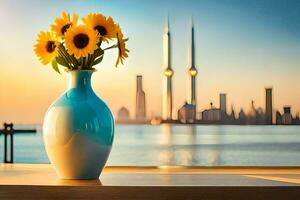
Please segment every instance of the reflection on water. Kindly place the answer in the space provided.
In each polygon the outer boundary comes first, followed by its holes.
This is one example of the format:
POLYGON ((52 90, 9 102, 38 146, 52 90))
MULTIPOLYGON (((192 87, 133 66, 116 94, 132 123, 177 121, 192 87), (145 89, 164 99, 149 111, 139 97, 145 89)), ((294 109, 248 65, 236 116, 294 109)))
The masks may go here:
MULTIPOLYGON (((200 152, 199 158, 205 159, 209 166, 216 166, 220 165, 220 152, 216 149, 213 148, 209 150, 205 150, 205 149, 200 152)), ((210 144, 219 144, 220 142, 220 140, 221 134, 216 134, 217 133, 213 134, 200 134, 199 136, 201 141, 207 141, 209 145, 210 144)), ((219 127, 215 127, 218 128, 219 130, 219 127)))
POLYGON ((171 150, 172 146, 172 126, 168 124, 163 124, 161 127, 162 138, 162 142, 166 147, 166 149, 161 151, 159 154, 158 159, 162 161, 164 161, 164 163, 173 163, 173 155, 171 150))
MULTIPOLYGON (((189 126, 164 124, 159 126, 141 125, 117 125, 116 129, 115 138, 111 155, 108 161, 108 165, 121 165, 158 166, 173 165, 196 166, 296 166, 300 166, 300 126, 216 126, 212 125, 196 126, 189 126)), ((41 133, 34 135, 27 135, 23 134, 15 136, 15 154, 16 162, 35 163, 47 163, 48 160, 43 147, 41 133)), ((0 135, 0 161, 4 160, 2 150, 3 140, 0 135)))
MULTIPOLYGON (((197 141, 197 126, 188 126, 184 127, 185 131, 183 132, 187 135, 181 138, 181 142, 183 142, 190 145, 190 147, 184 146, 177 146, 176 139, 178 136, 173 134, 173 125, 166 124, 161 125, 163 137, 163 143, 167 146, 166 150, 162 151, 159 157, 163 162, 169 165, 178 165, 178 164, 186 166, 192 166, 197 165, 200 159, 208 165, 211 166, 216 166, 220 165, 219 159, 220 159, 219 152, 215 149, 207 150, 203 149, 197 150, 195 141, 197 141)), ((198 136, 201 141, 213 144, 219 144, 220 134, 203 134, 199 133, 198 136)))
POLYGON ((298 161, 300 157, 300 127, 296 126, 291 127, 273 126, 185 126, 164 124, 160 126, 144 126, 138 137, 134 131, 136 126, 120 126, 117 130, 116 142, 109 160, 109 164, 116 165, 172 165, 195 166, 274 166, 289 166, 300 165, 298 161), (124 142, 124 138, 131 139, 129 143, 124 142))
POLYGON ((220 136, 219 134, 200 134, 202 133, 197 134, 197 126, 187 126, 183 127, 185 135, 179 138, 177 134, 172 134, 174 133, 173 129, 174 125, 166 124, 161 125, 162 140, 162 144, 164 144, 166 148, 159 153, 158 159, 162 161, 164 164, 171 165, 178 165, 178 164, 186 166, 193 166, 198 164, 200 159, 208 165, 211 166, 216 166, 220 165, 219 158, 220 160, 220 152, 215 149, 205 150, 206 149, 201 149, 197 151, 197 148, 195 148, 197 137, 202 141, 209 144, 219 144, 220 136), (181 145, 176 145, 180 139, 180 143, 188 144, 191 146, 181 145))

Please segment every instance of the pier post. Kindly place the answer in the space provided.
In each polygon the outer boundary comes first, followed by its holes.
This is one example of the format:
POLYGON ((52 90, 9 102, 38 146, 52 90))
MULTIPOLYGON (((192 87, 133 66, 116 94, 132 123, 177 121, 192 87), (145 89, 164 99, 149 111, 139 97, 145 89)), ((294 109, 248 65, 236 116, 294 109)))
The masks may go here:
POLYGON ((13 123, 7 124, 9 123, 4 123, 4 127, 3 131, 4 137, 4 163, 13 163, 13 151, 14 153, 13 148, 14 148, 13 137, 14 131, 13 127, 13 123), (8 158, 8 144, 7 139, 9 135, 10 139, 10 149, 9 154, 10 152, 9 161, 8 158))
POLYGON ((3 152, 4 156, 3 154, 4 162, 5 163, 7 163, 7 150, 6 152, 7 148, 7 136, 4 131, 4 147, 3 152))

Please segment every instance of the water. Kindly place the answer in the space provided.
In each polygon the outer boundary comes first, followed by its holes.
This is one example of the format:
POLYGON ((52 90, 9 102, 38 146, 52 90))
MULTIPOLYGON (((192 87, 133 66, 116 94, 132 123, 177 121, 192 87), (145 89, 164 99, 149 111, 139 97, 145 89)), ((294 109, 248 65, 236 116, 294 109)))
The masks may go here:
MULTIPOLYGON (((300 166, 300 126, 227 126, 205 125, 194 126, 170 125, 159 125, 161 126, 139 125, 117 125, 116 129, 114 145, 107 165, 140 166, 182 165, 187 166, 300 166)), ((38 134, 17 134, 15 137, 15 162, 20 163, 49 163, 44 149, 40 127, 38 127, 38 134)), ((3 162, 3 136, 0 136, 0 161, 3 162)))

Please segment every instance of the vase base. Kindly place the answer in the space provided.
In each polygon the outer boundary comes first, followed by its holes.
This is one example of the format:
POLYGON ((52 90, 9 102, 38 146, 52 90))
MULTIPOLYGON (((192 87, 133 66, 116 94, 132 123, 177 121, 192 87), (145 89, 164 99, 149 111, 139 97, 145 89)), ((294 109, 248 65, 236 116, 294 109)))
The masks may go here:
POLYGON ((59 173, 57 170, 57 175, 59 179, 64 180, 99 180, 100 176, 101 173, 93 173, 87 174, 89 173, 81 174, 65 174, 59 173))
POLYGON ((101 177, 97 176, 99 177, 59 177, 59 179, 64 180, 99 180, 100 182, 99 178, 101 177))

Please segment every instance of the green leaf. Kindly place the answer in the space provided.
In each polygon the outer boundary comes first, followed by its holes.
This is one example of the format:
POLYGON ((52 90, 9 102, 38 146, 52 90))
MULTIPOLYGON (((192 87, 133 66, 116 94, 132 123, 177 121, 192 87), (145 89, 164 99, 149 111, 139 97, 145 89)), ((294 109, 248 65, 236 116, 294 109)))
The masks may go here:
POLYGON ((99 64, 102 60, 104 56, 103 57, 103 53, 102 56, 99 57, 93 61, 92 66, 99 64))
POLYGON ((104 50, 103 50, 100 48, 99 48, 95 50, 94 53, 94 57, 96 58, 104 54, 104 50))
POLYGON ((56 62, 61 65, 67 67, 69 67, 69 64, 68 63, 63 57, 59 56, 56 58, 56 62))
POLYGON ((92 67, 93 61, 94 63, 95 57, 93 53, 92 55, 91 53, 90 58, 88 62, 88 67, 92 67))
POLYGON ((60 74, 60 73, 56 59, 53 59, 52 62, 52 68, 57 72, 60 74))
POLYGON ((79 66, 80 64, 78 60, 78 59, 75 58, 74 55, 70 55, 68 54, 70 58, 73 65, 75 66, 79 66))
POLYGON ((80 64, 78 60, 72 55, 70 55, 62 43, 59 47, 62 52, 64 55, 69 61, 69 62, 73 64, 73 66, 78 67, 80 64))

